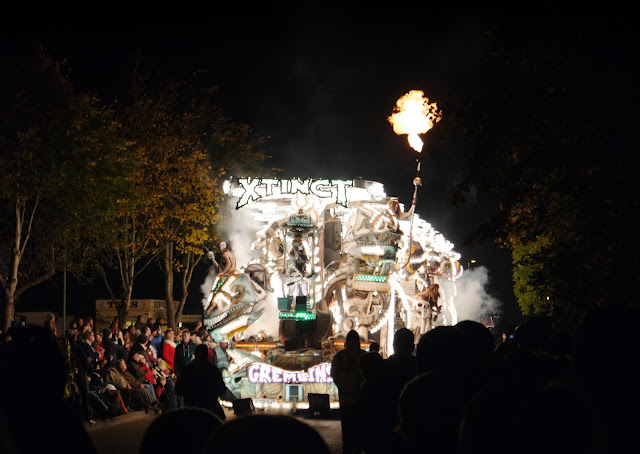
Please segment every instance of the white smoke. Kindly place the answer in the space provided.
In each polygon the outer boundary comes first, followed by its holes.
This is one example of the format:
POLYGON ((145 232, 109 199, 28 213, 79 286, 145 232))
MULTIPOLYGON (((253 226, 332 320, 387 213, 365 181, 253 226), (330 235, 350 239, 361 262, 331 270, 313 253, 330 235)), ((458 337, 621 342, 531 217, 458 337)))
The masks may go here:
MULTIPOLYGON (((250 248, 255 239, 255 233, 265 226, 254 219, 249 210, 236 210, 236 199, 229 198, 226 206, 221 207, 225 223, 232 227, 220 240, 226 242, 227 248, 231 250, 236 258, 236 265, 238 269, 242 268, 252 259, 261 256, 261 252, 250 248)), ((248 327, 244 334, 245 338, 263 331, 266 336, 271 336, 276 340, 279 336, 279 320, 277 308, 277 298, 273 292, 267 292, 267 297, 255 305, 254 312, 265 309, 259 320, 248 327)), ((203 307, 207 307, 209 303, 209 298, 216 276, 213 268, 201 286, 203 307)), ((281 283, 272 276, 271 287, 277 289, 281 288, 281 283)))
MULTIPOLYGON (((226 220, 227 225, 232 226, 231 231, 222 237, 219 241, 224 241, 229 249, 233 252, 236 258, 236 266, 239 268, 246 264, 251 258, 258 255, 258 251, 251 251, 251 244, 255 237, 255 233, 261 226, 253 219, 248 210, 236 210, 235 206, 236 201, 229 198, 226 205, 221 206, 222 215, 226 220)), ((212 267, 200 288, 203 295, 202 302, 204 310, 208 306, 210 294, 216 277, 215 271, 212 267)), ((213 250, 217 257, 220 252, 215 245, 210 245, 209 249, 213 250)))
POLYGON ((227 238, 221 238, 221 241, 226 241, 227 247, 235 254, 237 266, 239 268, 247 264, 252 258, 260 256, 260 251, 251 250, 251 245, 255 239, 255 233, 263 228, 263 224, 255 220, 248 209, 236 210, 236 200, 229 198, 226 208, 222 214, 226 219, 226 224, 231 226, 230 231, 226 232, 227 238))
POLYGON ((487 293, 486 289, 489 282, 489 273, 487 268, 479 266, 469 270, 465 270, 460 278, 456 281, 457 295, 455 299, 455 306, 458 317, 458 321, 470 320, 480 322, 486 317, 498 315, 501 311, 502 303, 487 293))
POLYGON ((203 295, 202 302, 203 308, 205 311, 209 304, 209 299, 213 285, 215 280, 216 274, 212 267, 209 272, 200 288, 203 295))

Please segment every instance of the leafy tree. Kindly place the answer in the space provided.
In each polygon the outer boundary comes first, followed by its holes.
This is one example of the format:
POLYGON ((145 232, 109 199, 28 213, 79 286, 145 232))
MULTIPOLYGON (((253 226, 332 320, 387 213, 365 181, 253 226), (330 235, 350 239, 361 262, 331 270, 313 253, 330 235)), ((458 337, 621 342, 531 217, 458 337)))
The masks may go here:
POLYGON ((537 21, 504 17, 495 21, 486 36, 492 51, 481 71, 474 75, 468 102, 458 110, 458 119, 473 141, 474 150, 467 163, 465 177, 452 193, 452 202, 461 205, 472 191, 494 201, 495 209, 467 240, 472 244, 490 242, 512 251, 514 288, 523 315, 546 314, 560 327, 572 327, 587 308, 596 305, 628 304, 631 289, 637 285, 637 248, 633 233, 638 229, 637 217, 630 214, 637 211, 637 154, 627 154, 637 141, 632 120, 637 117, 625 100, 638 93, 629 54, 637 54, 636 39, 625 29, 582 11, 566 16, 560 14, 537 21))
POLYGON ((164 275, 168 325, 175 326, 180 322, 193 272, 203 256, 203 247, 215 239, 215 224, 219 215, 218 206, 222 194, 218 179, 231 167, 254 169, 268 157, 257 149, 264 139, 253 138, 247 126, 237 124, 227 119, 213 101, 216 87, 198 89, 199 77, 193 80, 167 83, 142 77, 136 67, 133 77, 131 104, 119 107, 126 139, 131 141, 132 162, 126 195, 119 200, 112 221, 107 221, 113 236, 104 243, 101 274, 106 287, 119 310, 120 319, 126 321, 135 280, 156 259, 164 275), (177 302, 174 298, 175 273, 179 274, 181 284, 177 302))
POLYGON ((2 239, 0 246, 0 282, 4 293, 3 329, 7 329, 13 318, 16 301, 25 291, 44 282, 68 265, 71 270, 80 272, 86 263, 82 260, 84 243, 78 240, 87 230, 91 231, 97 208, 88 209, 90 202, 102 200, 102 196, 110 192, 109 184, 116 181, 118 154, 125 146, 116 139, 117 126, 110 111, 100 106, 96 99, 84 94, 74 94, 71 83, 63 74, 64 65, 48 58, 45 48, 25 46, 16 49, 14 54, 6 54, 2 63, 0 97, 0 200, 2 239))
POLYGON ((155 230, 164 223, 165 212, 157 211, 158 203, 162 200, 163 182, 167 176, 157 161, 164 138, 158 131, 156 121, 158 107, 145 92, 146 86, 138 84, 138 75, 134 71, 130 105, 119 105, 118 114, 122 127, 123 138, 130 143, 128 158, 129 166, 125 177, 126 187, 119 197, 112 201, 112 216, 108 219, 104 219, 105 230, 104 241, 100 245, 100 257, 96 265, 105 286, 116 306, 120 318, 123 322, 127 320, 135 281, 140 275, 164 250, 166 244, 160 244, 155 230))
POLYGON ((217 236, 216 228, 220 213, 219 206, 222 196, 219 180, 229 169, 239 172, 255 172, 264 174, 273 170, 261 170, 261 164, 269 158, 260 149, 264 139, 253 136, 248 126, 236 123, 226 118, 214 101, 217 87, 207 87, 201 90, 195 89, 199 81, 197 77, 194 81, 170 84, 162 97, 164 106, 156 124, 161 124, 167 136, 163 142, 165 146, 156 162, 161 163, 169 174, 159 208, 167 213, 160 218, 165 222, 157 231, 159 243, 165 243, 165 252, 159 261, 165 278, 165 293, 169 326, 175 326, 180 322, 194 270, 199 264, 203 255, 203 246, 212 243, 217 236), (180 277, 178 300, 174 300, 174 273, 180 277))
POLYGON ((204 244, 212 241, 214 224, 217 216, 217 206, 220 198, 218 180, 220 170, 214 171, 197 133, 192 129, 197 115, 190 107, 198 104, 197 100, 190 104, 184 101, 183 84, 173 83, 163 91, 165 95, 156 97, 163 105, 161 109, 157 109, 158 114, 155 122, 158 135, 164 139, 156 148, 155 163, 163 177, 157 182, 161 189, 161 197, 158 199, 156 209, 161 214, 156 218, 159 222, 152 231, 156 242, 165 245, 163 253, 158 257, 161 269, 164 275, 168 325, 174 327, 178 325, 189 293, 188 289, 195 269, 202 257, 204 244), (175 272, 179 273, 181 285, 177 303, 174 299, 174 276, 175 272))

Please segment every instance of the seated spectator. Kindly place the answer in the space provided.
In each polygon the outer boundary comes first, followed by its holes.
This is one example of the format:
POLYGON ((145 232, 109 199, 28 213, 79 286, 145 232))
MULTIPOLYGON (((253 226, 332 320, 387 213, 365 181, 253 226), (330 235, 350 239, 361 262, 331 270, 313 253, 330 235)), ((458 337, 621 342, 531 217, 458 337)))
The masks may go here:
POLYGON ((120 332, 119 318, 120 317, 116 316, 109 326, 109 330, 111 330, 113 334, 114 338, 116 337, 118 332, 120 332))
POLYGON ((172 410, 177 408, 177 396, 175 391, 175 387, 174 378, 165 376, 161 376, 158 380, 158 385, 156 385, 156 395, 158 399, 160 405, 163 411, 167 411, 172 410))
POLYGON ((112 366, 114 364, 116 357, 116 349, 117 347, 115 342, 113 339, 113 333, 108 329, 103 329, 101 333, 102 333, 102 342, 100 346, 104 350, 103 358, 107 360, 108 366, 112 366))
MULTIPOLYGON (((141 342, 145 355, 145 358, 150 366, 155 366, 158 362, 159 359, 156 345, 152 344, 155 334, 152 332, 150 327, 145 325, 143 328, 143 333, 147 340, 143 343, 141 342)), ((139 343, 141 339, 142 340, 140 335, 139 337, 139 343)))
POLYGON ((98 409, 104 410, 100 415, 101 419, 110 418, 121 415, 126 412, 126 407, 119 391, 116 389, 114 384, 109 381, 109 368, 107 364, 107 360, 104 359, 98 363, 98 367, 90 376, 90 380, 89 387, 107 408, 105 409, 98 404, 98 409))
POLYGON ((138 334, 142 332, 142 329, 144 325, 143 319, 143 315, 138 315, 135 322, 132 326, 133 326, 133 332, 134 334, 138 334))
POLYGON ((122 334, 123 347, 120 352, 118 359, 123 359, 127 362, 132 347, 134 343, 133 338, 128 329, 121 332, 122 334))
POLYGON ((66 379, 63 399, 64 407, 67 409, 74 409, 79 401, 79 390, 75 382, 75 368, 76 370, 75 359, 72 355, 70 338, 71 339, 73 334, 69 333, 69 335, 61 336, 56 339, 61 350, 64 362, 66 379))
POLYGON ((67 332, 69 333, 69 337, 70 341, 75 342, 79 340, 80 338, 80 332, 78 328, 78 325, 76 320, 72 320, 69 325, 67 332))
POLYGON ((151 411, 157 407, 157 401, 145 386, 141 383, 127 370, 127 366, 124 360, 121 359, 116 362, 116 367, 111 368, 109 376, 115 387, 120 391, 127 406, 137 410, 151 411))
POLYGON ((100 333, 95 333, 95 338, 96 340, 92 342, 92 346, 97 355, 96 360, 96 362, 100 362, 99 361, 104 358, 105 350, 103 346, 102 345, 102 334, 100 333))
POLYGON ((141 352, 137 351, 132 353, 127 365, 128 370, 136 379, 140 383, 148 389, 150 394, 156 399, 155 388, 156 380, 151 369, 146 365, 145 358, 141 352))

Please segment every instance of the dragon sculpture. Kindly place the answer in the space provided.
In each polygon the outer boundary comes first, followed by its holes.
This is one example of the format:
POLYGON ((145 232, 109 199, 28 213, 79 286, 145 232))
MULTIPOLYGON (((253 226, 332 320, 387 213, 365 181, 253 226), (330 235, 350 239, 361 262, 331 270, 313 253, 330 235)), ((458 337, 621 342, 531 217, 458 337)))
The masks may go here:
POLYGON ((203 322, 207 330, 215 342, 230 338, 236 334, 242 332, 259 319, 265 309, 256 307, 257 303, 266 298, 268 292, 250 277, 250 273, 256 270, 245 270, 245 272, 234 271, 228 274, 219 274, 216 278, 211 292, 209 301, 205 308, 203 322))

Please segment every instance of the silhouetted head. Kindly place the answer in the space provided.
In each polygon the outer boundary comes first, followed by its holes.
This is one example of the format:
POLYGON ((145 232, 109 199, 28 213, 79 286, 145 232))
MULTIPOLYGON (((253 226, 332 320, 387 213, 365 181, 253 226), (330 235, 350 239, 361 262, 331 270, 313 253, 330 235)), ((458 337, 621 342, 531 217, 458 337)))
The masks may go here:
POLYGON ((475 362, 477 366, 489 365, 487 363, 493 358, 495 347, 493 335, 489 329, 481 323, 470 320, 465 320, 456 324, 455 326, 462 330, 468 341, 470 354, 472 355, 471 360, 475 362))
POLYGON ((360 337, 357 331, 353 330, 350 330, 347 334, 345 342, 345 348, 349 347, 352 348, 356 347, 359 348, 360 346, 360 337))
POLYGON ((360 356, 360 368, 362 373, 364 377, 368 380, 372 378, 381 377, 385 370, 384 360, 380 354, 376 352, 367 352, 360 356))
POLYGON ((139 454, 155 454, 159 452, 166 452, 175 453, 179 452, 192 453, 201 452, 212 431, 223 423, 213 412, 201 408, 191 407, 176 409, 162 413, 154 419, 144 432, 139 449, 139 454), (177 434, 188 434, 188 436, 173 436, 177 434))
POLYGON ((414 350, 415 346, 415 337, 412 331, 406 328, 399 328, 394 334, 393 344, 394 352, 401 352, 410 353, 414 350))
POLYGON ((209 350, 207 345, 205 344, 198 344, 195 349, 195 358, 198 359, 204 360, 208 360, 208 352, 209 350))
POLYGON ((280 414, 251 414, 228 420, 217 427, 205 446, 204 453, 228 453, 236 451, 238 447, 238 440, 246 439, 249 435, 256 440, 263 440, 269 444, 267 451, 283 454, 296 454, 303 452, 310 454, 329 454, 330 450, 323 438, 314 428, 290 415, 280 414), (274 436, 274 434, 286 434, 286 436, 274 436))
POLYGON ((453 326, 438 326, 423 335, 418 343, 416 350, 416 361, 418 373, 422 373, 436 369, 447 371, 455 374, 462 373, 468 367, 469 355, 469 348, 467 340, 464 333, 460 328, 453 326))

